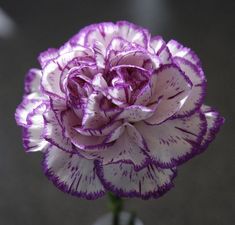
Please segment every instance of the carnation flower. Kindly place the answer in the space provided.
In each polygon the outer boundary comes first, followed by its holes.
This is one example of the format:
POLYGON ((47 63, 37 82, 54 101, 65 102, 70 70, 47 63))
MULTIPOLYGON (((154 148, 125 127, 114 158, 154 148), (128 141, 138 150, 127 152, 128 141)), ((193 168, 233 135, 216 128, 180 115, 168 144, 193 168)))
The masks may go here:
POLYGON ((173 40, 165 42, 161 36, 152 37, 147 30, 130 23, 121 21, 116 23, 103 23, 91 25, 83 29, 58 49, 51 48, 40 54, 38 59, 42 69, 31 69, 25 78, 25 92, 22 103, 18 107, 16 111, 16 122, 23 127, 23 141, 24 147, 27 152, 41 151, 44 155, 43 164, 44 172, 58 188, 70 194, 89 199, 95 199, 104 195, 107 190, 121 197, 139 197, 145 199, 152 197, 157 198, 172 188, 177 166, 202 152, 214 138, 224 120, 214 109, 203 104, 205 94, 206 80, 199 59, 193 51, 173 40))

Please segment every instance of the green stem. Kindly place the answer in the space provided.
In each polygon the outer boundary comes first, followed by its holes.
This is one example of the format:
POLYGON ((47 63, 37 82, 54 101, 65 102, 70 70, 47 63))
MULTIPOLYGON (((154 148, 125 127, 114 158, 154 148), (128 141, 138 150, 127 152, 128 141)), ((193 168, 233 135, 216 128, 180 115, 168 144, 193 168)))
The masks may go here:
POLYGON ((113 225, 119 225, 119 220, 120 212, 122 211, 123 207, 123 200, 119 197, 115 195, 112 193, 108 193, 109 201, 109 207, 113 214, 113 225))

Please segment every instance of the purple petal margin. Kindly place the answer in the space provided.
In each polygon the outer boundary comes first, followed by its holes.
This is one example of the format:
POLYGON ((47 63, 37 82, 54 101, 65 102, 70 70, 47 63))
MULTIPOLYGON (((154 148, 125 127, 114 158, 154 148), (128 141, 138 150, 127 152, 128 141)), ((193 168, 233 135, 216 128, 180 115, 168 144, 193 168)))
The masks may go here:
POLYGON ((209 129, 209 137, 206 139, 202 141, 204 142, 201 146, 201 148, 199 152, 200 153, 204 152, 212 141, 214 140, 217 134, 220 130, 221 126, 223 125, 225 121, 224 117, 220 116, 219 112, 216 110, 210 107, 209 108, 206 112, 205 110, 204 113, 210 112, 215 113, 216 117, 213 123, 213 126, 211 128, 207 128, 209 129))
POLYGON ((177 170, 174 168, 171 169, 173 173, 171 177, 170 178, 171 182, 165 185, 164 185, 156 191, 151 191, 146 194, 142 194, 136 191, 134 191, 126 192, 122 190, 117 188, 110 182, 105 179, 103 172, 103 168, 101 162, 97 160, 95 163, 97 170, 97 174, 101 181, 103 185, 107 190, 112 192, 116 195, 120 197, 135 198, 140 198, 144 200, 148 200, 148 199, 152 198, 156 199, 161 197, 172 188, 174 187, 173 181, 177 175, 177 170))
MULTIPOLYGON (((48 153, 50 146, 45 152, 43 156, 42 165, 43 171, 44 173, 48 178, 57 188, 63 192, 71 195, 76 197, 83 198, 89 200, 95 200, 105 195, 105 191, 102 191, 98 193, 89 193, 74 191, 70 190, 70 187, 69 187, 64 183, 60 181, 59 177, 56 176, 49 168, 47 164, 46 160, 48 153)), ((96 165, 94 168, 97 170, 96 165)))

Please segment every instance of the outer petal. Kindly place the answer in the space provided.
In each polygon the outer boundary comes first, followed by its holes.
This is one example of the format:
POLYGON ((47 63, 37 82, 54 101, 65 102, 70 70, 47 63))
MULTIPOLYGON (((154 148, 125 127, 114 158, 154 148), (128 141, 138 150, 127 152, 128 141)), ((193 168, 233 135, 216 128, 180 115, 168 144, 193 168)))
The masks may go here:
POLYGON ((191 90, 191 83, 187 77, 178 69, 178 67, 173 64, 168 65, 164 65, 158 70, 156 72, 151 78, 152 92, 152 98, 149 104, 153 103, 160 100, 157 108, 153 116, 146 120, 147 123, 152 124, 157 124, 161 123, 167 119, 175 114, 182 106, 189 95, 191 90))
POLYGON ((40 92, 40 83, 42 75, 42 74, 41 70, 37 69, 30 69, 26 76, 25 81, 25 85, 24 90, 25 88, 25 94, 27 94, 27 95, 34 92, 40 92))
POLYGON ((102 43, 105 48, 108 46, 112 39, 117 33, 117 26, 114 24, 110 22, 103 22, 105 23, 94 24, 87 32, 84 38, 84 45, 87 46, 93 46, 94 42, 98 41, 97 40, 101 43, 102 43))
POLYGON ((163 123, 159 125, 155 125, 151 126, 143 122, 136 123, 135 126, 144 138, 148 147, 150 151, 148 155, 158 163, 158 165, 164 168, 170 168, 178 165, 186 161, 192 157, 197 154, 200 149, 202 139, 205 134, 206 130, 206 121, 205 116, 201 113, 196 113, 189 117, 181 119, 174 119, 168 120, 163 123))
POLYGON ((149 46, 149 51, 153 53, 153 54, 157 54, 160 49, 165 45, 165 42, 161 36, 156 36, 152 38, 151 39, 149 46))
POLYGON ((207 122, 207 129, 206 133, 203 138, 201 145, 201 151, 205 150, 208 146, 214 139, 216 135, 219 131, 224 122, 224 118, 220 116, 220 114, 215 110, 210 107, 203 105, 201 108, 201 110, 204 114, 206 118, 207 122))
POLYGON ((43 74, 41 82, 42 89, 46 94, 60 98, 65 98, 65 94, 62 91, 60 85, 60 78, 62 70, 54 61, 50 61, 45 67, 42 72, 43 74))
POLYGON ((65 131, 57 119, 53 111, 49 111, 44 115, 45 127, 44 125, 43 137, 50 143, 67 152, 75 152, 75 149, 71 142, 70 138, 69 138, 65 135, 65 131))
POLYGON ((26 96, 21 103, 17 108, 15 114, 15 118, 18 125, 23 126, 27 126, 27 118, 28 114, 38 107, 43 101, 40 99, 34 99, 35 94, 31 94, 31 95, 26 96), (30 97, 33 96, 33 98, 30 97))
POLYGON ((116 23, 118 27, 118 35, 130 42, 135 43, 146 48, 147 48, 150 36, 147 30, 144 29, 126 21, 120 21, 116 23))
POLYGON ((85 27, 82 29, 69 40, 69 44, 72 46, 82 45, 83 47, 85 44, 85 39, 89 31, 96 27, 96 24, 91 24, 93 25, 89 25, 85 27))
POLYGON ((181 109, 177 112, 176 116, 178 117, 182 117, 190 115, 200 108, 204 100, 206 91, 206 79, 201 68, 201 67, 195 65, 189 61, 183 58, 178 57, 174 57, 174 61, 180 68, 190 80, 193 84, 191 92, 189 96, 186 100, 184 104, 181 109))
POLYGON ((88 199, 96 199, 104 195, 105 190, 99 179, 96 174, 96 169, 94 165, 94 160, 89 160, 82 158, 76 154, 70 154, 63 151, 52 145, 48 149, 44 157, 43 165, 45 173, 52 182, 61 190, 72 195, 88 199))
POLYGON ((110 191, 121 197, 141 197, 142 199, 157 198, 161 196, 171 188, 173 187, 172 181, 175 176, 175 172, 171 169, 162 169, 158 168, 154 165, 150 165, 147 167, 137 172, 135 171, 133 166, 125 163, 113 164, 106 165, 102 167, 101 165, 97 163, 98 170, 98 174, 105 188, 110 191))
POLYGON ((161 62, 161 64, 167 64, 172 63, 172 56, 169 49, 168 48, 166 44, 166 43, 161 36, 156 36, 152 38, 151 39, 149 49, 149 51, 158 56, 161 62))
POLYGON ((185 59, 196 65, 200 66, 201 64, 201 63, 197 55, 190 49, 186 47, 185 47, 178 42, 174 40, 170 40, 167 44, 168 49, 169 47, 170 53, 171 53, 173 57, 180 57, 185 59))
POLYGON ((49 48, 49 49, 39 54, 41 55, 38 56, 38 60, 42 68, 46 67, 45 66, 49 61, 54 59, 58 57, 59 55, 58 50, 54 48, 49 48))
POLYGON ((43 115, 47 108, 47 105, 42 103, 30 113, 29 113, 27 117, 27 121, 28 125, 24 127, 23 128, 23 144, 26 151, 29 152, 44 151, 47 147, 49 144, 43 137, 44 122, 43 115))

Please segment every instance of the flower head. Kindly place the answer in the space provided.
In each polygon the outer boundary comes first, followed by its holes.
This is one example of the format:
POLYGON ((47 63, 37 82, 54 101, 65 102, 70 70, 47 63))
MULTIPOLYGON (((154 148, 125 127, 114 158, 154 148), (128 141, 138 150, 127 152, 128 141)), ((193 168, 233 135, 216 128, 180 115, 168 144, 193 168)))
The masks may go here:
POLYGON ((41 151, 44 155, 43 166, 46 174, 58 188, 73 195, 90 199, 101 197, 106 191, 111 191, 122 197, 140 197, 144 199, 151 197, 159 197, 173 186, 173 179, 176 174, 176 167, 196 155, 202 152, 213 139, 223 121, 222 117, 213 109, 203 104, 205 93, 206 80, 199 60, 194 52, 173 40, 167 43, 159 36, 152 38, 147 30, 127 22, 93 24, 83 29, 59 49, 49 49, 38 56, 41 69, 31 69, 27 75, 25 82, 25 95, 16 112, 16 122, 23 127, 23 143, 27 152, 41 151))

